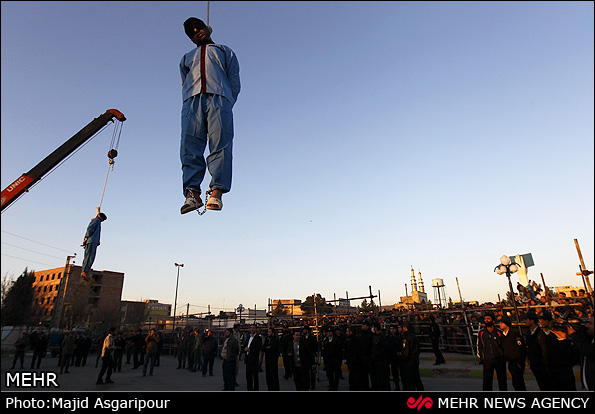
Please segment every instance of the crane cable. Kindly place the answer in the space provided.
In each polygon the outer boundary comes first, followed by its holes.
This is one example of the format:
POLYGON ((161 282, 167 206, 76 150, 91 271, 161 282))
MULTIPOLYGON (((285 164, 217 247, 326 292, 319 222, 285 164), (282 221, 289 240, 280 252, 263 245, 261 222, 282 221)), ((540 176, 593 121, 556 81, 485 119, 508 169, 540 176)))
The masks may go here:
POLYGON ((110 170, 113 171, 114 165, 115 163, 114 158, 118 156, 117 148, 118 150, 121 135, 123 122, 119 122, 119 126, 116 122, 110 145, 110 149, 107 154, 108 158, 108 167, 105 181, 99 205, 97 208, 97 213, 100 213, 107 184, 109 176, 110 170))
MULTIPOLYGON (((52 173, 84 147, 88 144, 96 137, 101 134, 102 131, 108 127, 108 125, 105 125, 97 132, 91 137, 81 145, 77 148, 70 154, 62 160, 48 172, 37 180, 34 184, 30 186, 26 193, 24 192, 14 199, 13 203, 6 207, 4 211, 12 206, 12 205, 29 191, 45 179, 52 173)), ((119 143, 119 137, 118 140, 119 143)))

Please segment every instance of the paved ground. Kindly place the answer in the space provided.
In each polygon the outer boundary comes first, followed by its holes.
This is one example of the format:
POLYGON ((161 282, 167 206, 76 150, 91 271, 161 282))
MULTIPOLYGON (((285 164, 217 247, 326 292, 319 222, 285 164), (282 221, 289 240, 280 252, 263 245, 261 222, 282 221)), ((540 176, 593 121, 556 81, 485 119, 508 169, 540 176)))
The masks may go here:
MULTIPOLYGON (((85 367, 70 367, 68 374, 59 374, 58 358, 44 358, 39 369, 32 370, 28 369, 32 356, 26 355, 24 369, 11 370, 12 356, 3 357, 1 368, 2 373, 1 390, 15 390, 15 387, 7 387, 7 372, 26 371, 49 371, 57 373, 56 381, 60 387, 44 390, 76 391, 221 391, 223 387, 222 372, 222 361, 216 358, 214 366, 214 376, 203 377, 200 372, 193 373, 185 369, 177 369, 177 359, 172 356, 162 356, 160 367, 155 367, 154 376, 142 376, 142 368, 132 369, 132 365, 123 365, 121 372, 115 372, 112 376, 113 384, 95 385, 100 366, 95 368, 95 355, 91 355, 85 367)), ((482 391, 482 367, 470 355, 444 354, 447 361, 444 365, 434 366, 434 354, 424 353, 420 363, 420 370, 426 391, 482 391)), ((283 379, 284 368, 279 366, 281 391, 295 391, 293 381, 283 379)), ((240 361, 237 391, 246 391, 244 363, 240 361)), ((316 391, 327 391, 328 382, 323 371, 319 371, 316 391)), ((529 371, 525 371, 526 386, 529 391, 539 391, 536 382, 529 371)), ((340 391, 348 391, 348 372, 344 369, 345 379, 340 382, 340 391)), ((267 391, 264 371, 260 376, 260 391, 267 391)), ((509 377, 508 389, 512 391, 512 384, 509 377)), ((497 390, 497 383, 494 379, 494 386, 497 390)), ((577 390, 581 383, 577 381, 577 390)))

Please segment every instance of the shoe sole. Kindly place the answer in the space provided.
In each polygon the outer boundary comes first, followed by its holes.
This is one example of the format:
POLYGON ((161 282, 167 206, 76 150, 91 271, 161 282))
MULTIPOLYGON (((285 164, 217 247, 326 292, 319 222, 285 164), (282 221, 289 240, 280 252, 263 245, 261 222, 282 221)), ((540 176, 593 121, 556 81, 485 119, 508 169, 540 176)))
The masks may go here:
POLYGON ((184 205, 181 209, 181 214, 185 214, 189 212, 191 212, 197 210, 202 207, 203 207, 204 204, 201 204, 195 207, 188 207, 184 208, 184 205))

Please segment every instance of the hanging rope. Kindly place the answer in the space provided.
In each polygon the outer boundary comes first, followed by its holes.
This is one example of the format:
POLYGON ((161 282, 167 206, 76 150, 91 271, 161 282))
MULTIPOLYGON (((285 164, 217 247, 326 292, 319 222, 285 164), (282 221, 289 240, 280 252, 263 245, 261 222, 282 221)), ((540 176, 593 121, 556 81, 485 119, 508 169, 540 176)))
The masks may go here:
POLYGON ((110 170, 113 171, 114 166, 115 162, 114 159, 118 154, 117 148, 118 150, 121 135, 123 122, 118 122, 120 123, 116 123, 110 144, 110 149, 107 154, 108 158, 108 168, 104 185, 99 205, 97 208, 97 213, 100 213, 103 200, 109 176, 110 170))
POLYGON ((207 26, 210 27, 209 21, 210 1, 207 1, 207 26))

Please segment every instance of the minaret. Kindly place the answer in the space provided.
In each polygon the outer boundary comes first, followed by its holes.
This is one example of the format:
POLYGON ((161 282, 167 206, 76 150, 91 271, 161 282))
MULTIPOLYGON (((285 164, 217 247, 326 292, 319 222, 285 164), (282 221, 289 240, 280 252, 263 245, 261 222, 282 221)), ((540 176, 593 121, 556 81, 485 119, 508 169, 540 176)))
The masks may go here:
POLYGON ((417 282, 416 284, 414 269, 412 268, 411 270, 412 274, 411 279, 412 292, 418 291, 417 290, 417 282))
POLYGON ((425 293, 423 281, 421 275, 421 271, 419 271, 419 286, 420 292, 425 293))

